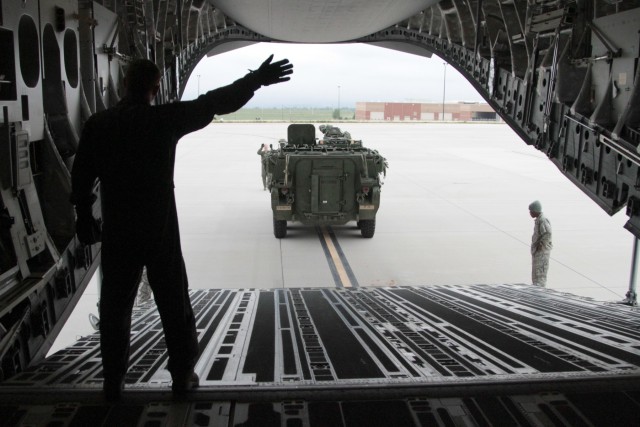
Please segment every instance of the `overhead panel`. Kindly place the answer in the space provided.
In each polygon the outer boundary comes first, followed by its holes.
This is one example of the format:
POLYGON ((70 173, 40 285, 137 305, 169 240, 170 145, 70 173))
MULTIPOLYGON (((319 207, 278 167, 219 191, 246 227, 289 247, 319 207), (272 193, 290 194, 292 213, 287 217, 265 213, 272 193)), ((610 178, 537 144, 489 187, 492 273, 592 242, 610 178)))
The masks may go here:
POLYGON ((436 4, 437 0, 404 1, 384 0, 354 0, 350 1, 330 0, 319 1, 309 0, 256 0, 216 0, 215 5, 231 18, 251 30, 276 40, 306 43, 329 43, 346 41, 359 38, 397 23, 416 14, 426 7, 436 4))

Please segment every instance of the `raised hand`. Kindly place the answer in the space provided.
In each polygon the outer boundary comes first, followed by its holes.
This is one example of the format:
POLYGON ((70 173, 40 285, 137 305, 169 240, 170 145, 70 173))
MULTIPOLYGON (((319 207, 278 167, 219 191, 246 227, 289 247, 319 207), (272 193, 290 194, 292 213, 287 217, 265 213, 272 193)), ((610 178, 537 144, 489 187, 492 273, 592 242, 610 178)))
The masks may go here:
POLYGON ((289 75, 293 73, 293 64, 290 63, 288 59, 285 59, 272 63, 271 62, 273 58, 273 53, 261 65, 257 70, 251 72, 251 78, 257 83, 263 86, 289 81, 290 79, 289 75))

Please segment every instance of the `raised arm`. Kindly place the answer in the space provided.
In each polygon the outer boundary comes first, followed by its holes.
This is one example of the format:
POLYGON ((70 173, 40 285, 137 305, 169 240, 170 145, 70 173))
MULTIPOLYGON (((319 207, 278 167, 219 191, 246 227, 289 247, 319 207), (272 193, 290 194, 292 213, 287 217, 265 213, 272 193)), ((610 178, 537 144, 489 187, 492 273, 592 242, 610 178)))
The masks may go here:
POLYGON ((201 128, 210 123, 216 115, 228 114, 238 110, 252 98, 255 91, 262 87, 289 81, 293 70, 293 65, 286 59, 271 63, 273 54, 262 63, 258 69, 250 72, 230 85, 218 88, 202 95, 195 100, 181 103, 184 108, 182 112, 185 125, 179 132, 181 136, 201 128))

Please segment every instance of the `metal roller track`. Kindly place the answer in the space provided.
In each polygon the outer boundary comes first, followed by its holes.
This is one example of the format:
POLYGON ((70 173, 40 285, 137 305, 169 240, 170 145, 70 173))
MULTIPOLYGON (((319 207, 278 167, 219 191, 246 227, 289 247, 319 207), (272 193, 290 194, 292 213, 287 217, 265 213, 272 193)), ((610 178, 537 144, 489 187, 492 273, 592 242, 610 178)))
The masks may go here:
POLYGON ((199 290, 192 293, 201 351, 197 367, 202 387, 185 402, 172 402, 160 318, 152 302, 136 309, 132 331, 132 350, 123 403, 109 406, 102 401, 99 335, 88 336, 0 385, 0 425, 49 425, 44 420, 58 420, 63 425, 101 424, 106 425, 177 425, 230 426, 277 425, 477 425, 598 425, 614 415, 621 425, 634 425, 640 412, 640 312, 628 306, 601 303, 526 285, 417 286, 413 287, 255 290, 199 290))

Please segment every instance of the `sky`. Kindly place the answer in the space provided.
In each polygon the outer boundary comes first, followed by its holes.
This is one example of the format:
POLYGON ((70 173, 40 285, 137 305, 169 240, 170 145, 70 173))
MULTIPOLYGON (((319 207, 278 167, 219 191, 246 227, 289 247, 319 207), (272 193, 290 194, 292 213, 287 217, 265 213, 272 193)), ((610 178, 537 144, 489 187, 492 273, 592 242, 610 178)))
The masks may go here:
MULTIPOLYGON (((435 55, 429 58, 364 44, 340 44, 326 45, 270 43, 259 43, 201 60, 190 77, 182 99, 192 99, 207 91, 230 83, 246 74, 249 69, 257 69, 270 54, 274 54, 274 62, 287 57, 294 66, 294 72, 289 82, 261 88, 246 106, 250 108, 291 107, 326 107, 355 108, 355 102, 443 102, 444 61, 435 55)), ((446 66, 445 102, 469 101, 474 102, 485 102, 482 98, 460 73, 450 66, 446 66)))

